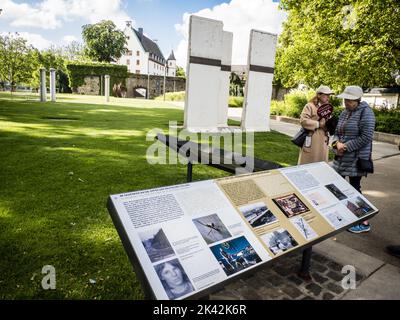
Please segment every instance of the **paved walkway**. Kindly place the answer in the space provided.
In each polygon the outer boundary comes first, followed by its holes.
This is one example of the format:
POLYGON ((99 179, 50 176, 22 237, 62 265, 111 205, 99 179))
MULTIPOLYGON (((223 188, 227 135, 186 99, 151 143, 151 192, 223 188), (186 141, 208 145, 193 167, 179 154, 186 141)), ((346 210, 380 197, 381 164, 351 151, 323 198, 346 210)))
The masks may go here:
MULTIPOLYGON (((307 282, 297 277, 296 273, 300 263, 300 254, 291 254, 284 256, 270 267, 256 273, 250 277, 227 286, 222 290, 211 295, 211 299, 393 299, 400 300, 400 259, 391 256, 385 252, 385 247, 390 244, 400 244, 400 152, 397 146, 385 143, 373 141, 373 157, 375 164, 375 173, 362 180, 362 186, 363 194, 380 209, 380 213, 371 220, 372 230, 366 234, 357 235, 344 232, 315 246, 311 270, 312 281, 307 282), (343 276, 340 272, 345 265, 351 265, 356 268, 357 276, 357 288, 353 290, 346 290, 341 287, 343 276)), ((293 124, 271 120, 271 129, 293 137, 301 126, 293 124)), ((229 108, 229 119, 240 121, 242 108, 229 108)), ((177 106, 183 107, 183 103, 172 103, 177 106)))
MULTIPOLYGON (((317 257, 324 257, 334 263, 325 263, 325 271, 320 267, 321 261, 314 261, 320 259, 314 257, 312 270, 313 284, 305 284, 299 281, 296 285, 301 293, 296 297, 287 294, 288 289, 284 289, 286 285, 290 287, 296 277, 295 272, 286 277, 285 285, 280 290, 285 292, 277 298, 282 299, 286 298, 299 299, 400 299, 400 260, 386 253, 385 247, 390 244, 400 244, 400 151, 396 145, 374 141, 372 157, 375 163, 375 173, 362 180, 362 186, 363 194, 380 209, 380 213, 371 220, 372 231, 366 234, 356 235, 346 232, 341 233, 334 238, 323 242, 313 248, 318 253, 317 257), (335 284, 338 288, 343 276, 337 273, 341 265, 354 265, 357 271, 359 279, 356 290, 339 291, 331 290, 335 284), (330 270, 329 265, 336 265, 336 270, 330 270)), ((270 122, 271 130, 277 131, 290 136, 294 136, 299 131, 300 125, 272 120, 270 122)), ((242 109, 238 108, 229 108, 229 119, 240 121, 242 109)), ((291 261, 287 259, 286 266, 290 265, 291 261)), ((273 273, 275 269, 267 271, 273 273)))

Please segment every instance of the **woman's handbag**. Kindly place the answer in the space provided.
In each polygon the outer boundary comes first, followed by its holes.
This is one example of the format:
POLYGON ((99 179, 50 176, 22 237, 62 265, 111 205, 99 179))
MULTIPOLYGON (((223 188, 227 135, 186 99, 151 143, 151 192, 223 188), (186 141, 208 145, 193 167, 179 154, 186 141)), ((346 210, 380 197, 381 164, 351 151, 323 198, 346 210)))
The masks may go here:
POLYGON ((303 147, 305 140, 308 135, 308 131, 302 127, 299 131, 291 140, 294 144, 300 147, 303 147))
POLYGON ((364 159, 358 158, 357 162, 357 166, 359 169, 368 173, 374 173, 374 165, 372 159, 364 159))

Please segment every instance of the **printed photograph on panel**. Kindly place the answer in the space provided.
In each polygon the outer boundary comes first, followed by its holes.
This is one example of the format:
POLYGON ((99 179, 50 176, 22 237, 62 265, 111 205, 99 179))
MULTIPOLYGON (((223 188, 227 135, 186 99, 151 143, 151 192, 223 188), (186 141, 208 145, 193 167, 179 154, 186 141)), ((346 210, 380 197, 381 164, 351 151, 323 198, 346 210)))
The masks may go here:
POLYGON ((220 241, 232 237, 232 236, 220 219, 216 213, 211 215, 195 219, 193 219, 193 222, 201 234, 203 238, 207 243, 207 244, 211 244, 217 241, 220 241))
POLYGON ((291 194, 289 195, 273 199, 274 202, 287 217, 290 218, 295 216, 309 211, 309 209, 295 194, 291 194))
POLYGON ((330 184, 325 186, 337 199, 342 200, 346 199, 347 198, 345 194, 342 192, 340 190, 337 186, 333 184, 330 184))
POLYGON ((303 236, 305 239, 309 241, 314 239, 318 237, 318 235, 315 231, 306 221, 303 217, 295 217, 290 220, 292 223, 296 228, 303 236))
POLYGON ((279 229, 261 236, 262 241, 267 245, 271 252, 275 255, 282 253, 297 246, 298 244, 296 241, 288 231, 284 229, 279 229))
POLYGON ((170 300, 176 299, 189 294, 195 290, 186 273, 178 259, 174 259, 154 266, 156 272, 170 300))
POLYGON ((210 247, 212 252, 227 276, 231 275, 261 262, 261 259, 254 249, 243 235, 241 237, 210 247))
POLYGON ((140 233, 139 232, 139 236, 146 251, 152 263, 154 263, 174 256, 175 254, 164 232, 161 228, 140 233))
POLYGON ((337 210, 333 210, 325 213, 324 214, 324 215, 326 218, 335 229, 339 229, 349 224, 350 222, 337 210))
POLYGON ((375 210, 367 204, 362 198, 358 196, 359 197, 353 198, 354 199, 344 201, 348 209, 352 212, 359 218, 371 213, 375 210))
POLYGON ((273 214, 267 207, 264 202, 260 202, 258 203, 257 203, 241 207, 239 209, 243 215, 250 225, 254 228, 261 226, 270 224, 278 221, 277 220, 277 219, 273 214))

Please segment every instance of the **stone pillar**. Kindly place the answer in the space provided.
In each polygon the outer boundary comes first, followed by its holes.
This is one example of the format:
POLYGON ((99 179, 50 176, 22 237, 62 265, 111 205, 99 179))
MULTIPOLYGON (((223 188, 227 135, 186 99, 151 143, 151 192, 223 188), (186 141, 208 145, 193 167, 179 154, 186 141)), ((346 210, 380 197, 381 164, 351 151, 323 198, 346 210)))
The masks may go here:
POLYGON ((248 60, 248 77, 246 82, 244 103, 243 107, 242 126, 244 130, 264 132, 262 131, 270 131, 269 121, 270 113, 270 107, 272 91, 272 83, 274 72, 276 49, 277 35, 255 30, 251 30, 248 60))
POLYGON ((110 77, 109 75, 105 75, 105 96, 106 102, 109 102, 110 100, 110 77))
POLYGON ((42 102, 46 102, 47 100, 47 96, 46 79, 46 70, 45 68, 41 68, 40 71, 40 101, 42 102))
POLYGON ((230 84, 230 80, 232 56, 233 33, 224 31, 223 34, 223 52, 221 64, 220 83, 219 105, 218 114, 218 127, 227 127, 228 115, 228 104, 230 84))
POLYGON ((218 114, 220 94, 220 84, 221 80, 220 76, 221 68, 222 51, 223 35, 223 22, 191 15, 190 20, 189 31, 188 60, 186 90, 184 126, 188 131, 196 132, 203 131, 212 131, 217 130, 218 124, 218 114))
POLYGON ((56 102, 56 70, 54 68, 50 68, 50 92, 51 100, 52 102, 56 102))

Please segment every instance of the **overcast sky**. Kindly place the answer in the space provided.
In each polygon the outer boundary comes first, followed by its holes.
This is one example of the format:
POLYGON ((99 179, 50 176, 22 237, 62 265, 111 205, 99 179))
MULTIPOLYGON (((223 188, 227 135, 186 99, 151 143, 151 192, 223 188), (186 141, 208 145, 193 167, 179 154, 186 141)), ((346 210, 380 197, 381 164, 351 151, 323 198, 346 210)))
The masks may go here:
POLYGON ((188 22, 190 14, 194 14, 223 21, 225 30, 234 32, 233 64, 246 64, 248 40, 250 29, 257 29, 279 34, 282 30, 282 23, 286 18, 286 13, 278 9, 278 0, 233 0, 229 1, 211 0, 69 0, 0 0, 0 9, 3 9, 0 19, 0 33, 9 32, 18 32, 34 46, 42 50, 52 45, 64 45, 73 40, 82 41, 81 35, 82 25, 99 22, 104 19, 112 20, 119 28, 123 28, 126 21, 131 20, 135 28, 142 27, 146 35, 152 39, 157 39, 164 56, 168 57, 169 53, 174 50, 179 65, 185 67, 186 63, 188 22))

